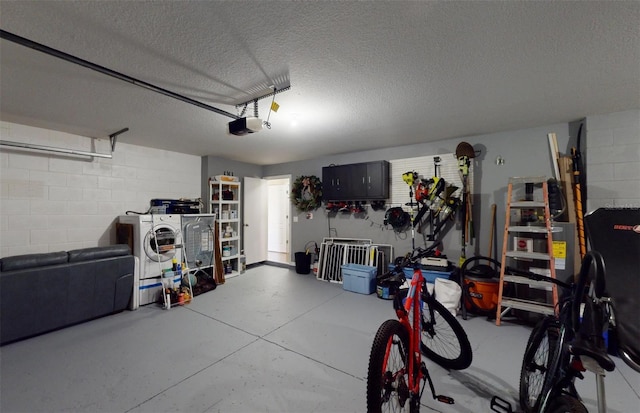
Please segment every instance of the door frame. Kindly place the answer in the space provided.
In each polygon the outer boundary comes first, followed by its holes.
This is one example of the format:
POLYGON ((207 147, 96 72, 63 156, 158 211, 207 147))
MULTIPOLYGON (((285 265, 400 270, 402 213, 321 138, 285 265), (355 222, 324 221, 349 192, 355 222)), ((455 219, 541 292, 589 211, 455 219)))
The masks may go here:
MULTIPOLYGON (((276 180, 287 180, 288 185, 288 189, 286 203, 288 205, 287 212, 288 217, 286 222, 287 226, 285 233, 286 233, 287 247, 287 264, 293 264, 292 257, 291 233, 292 227, 292 206, 290 201, 289 196, 291 190, 292 174, 286 174, 285 175, 281 175, 267 176, 262 178, 267 181, 276 180)), ((270 226, 268 223, 267 228, 267 237, 270 230, 270 226)))
POLYGON ((267 200, 266 187, 266 182, 263 178, 249 177, 245 177, 244 180, 243 190, 244 194, 243 199, 244 205, 242 209, 243 246, 247 265, 257 264, 267 259, 267 235, 268 228, 266 216, 266 208, 264 208, 256 214, 256 206, 265 205, 267 200), (253 236, 250 238, 247 234, 247 226, 252 225, 253 236), (253 186, 250 192, 248 180, 256 181, 257 186, 253 186))

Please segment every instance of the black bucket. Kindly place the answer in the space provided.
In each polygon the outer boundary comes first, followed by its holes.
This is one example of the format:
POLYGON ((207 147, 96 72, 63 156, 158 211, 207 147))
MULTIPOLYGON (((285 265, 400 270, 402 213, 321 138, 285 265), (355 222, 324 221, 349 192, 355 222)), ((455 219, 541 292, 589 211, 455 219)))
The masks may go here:
POLYGON ((299 274, 309 274, 311 271, 311 259, 312 255, 304 252, 295 252, 295 262, 296 272, 299 274))

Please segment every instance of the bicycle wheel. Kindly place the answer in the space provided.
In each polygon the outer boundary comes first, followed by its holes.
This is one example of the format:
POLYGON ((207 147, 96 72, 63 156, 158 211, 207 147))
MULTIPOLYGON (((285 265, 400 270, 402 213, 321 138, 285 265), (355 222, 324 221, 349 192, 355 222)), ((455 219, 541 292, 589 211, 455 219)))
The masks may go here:
POLYGON ((561 395, 554 398, 550 403, 549 407, 545 411, 545 413, 588 413, 588 411, 584 405, 577 399, 569 395, 561 395))
POLYGON ((409 411, 410 404, 408 382, 408 354, 409 350, 408 333, 398 320, 387 320, 379 327, 374 340, 370 355, 367 379, 367 412, 371 413, 394 412, 402 412, 409 411))
POLYGON ((552 317, 544 317, 534 328, 529 337, 526 347, 520 374, 519 397, 520 405, 525 413, 533 413, 538 411, 541 401, 541 396, 551 362, 556 346, 558 333, 556 320, 552 317))
POLYGON ((470 343, 464 329, 453 315, 439 302, 434 297, 423 294, 423 300, 425 304, 422 311, 422 319, 421 352, 427 357, 444 368, 456 370, 461 370, 469 367, 472 361, 472 351, 470 343))

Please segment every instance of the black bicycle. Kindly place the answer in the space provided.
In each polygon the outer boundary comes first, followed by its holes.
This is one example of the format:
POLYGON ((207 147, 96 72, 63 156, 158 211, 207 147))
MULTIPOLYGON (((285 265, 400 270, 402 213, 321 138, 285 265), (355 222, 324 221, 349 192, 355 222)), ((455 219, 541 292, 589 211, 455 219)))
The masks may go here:
MULTIPOLYGON (((533 280, 553 282, 562 289, 556 316, 549 316, 541 320, 531 332, 524 354, 520 377, 519 398, 520 406, 525 413, 587 413, 574 384, 576 378, 582 379, 585 371, 594 372, 596 376, 598 413, 606 413, 604 371, 614 371, 615 366, 604 343, 603 332, 608 331, 611 337, 616 337, 619 357, 635 371, 640 372, 640 350, 637 338, 640 334, 640 326, 637 315, 637 307, 639 295, 637 279, 640 267, 640 208, 602 208, 584 216, 592 251, 585 253, 576 284, 568 284, 551 278, 528 272, 508 269, 511 273, 524 276, 533 280)), ((496 396, 491 401, 492 411, 512 413, 510 404, 496 396)))
MULTIPOLYGON (((582 373, 588 370, 596 374, 598 413, 606 413, 604 381, 604 371, 613 371, 616 363, 608 356, 602 332, 608 330, 610 322, 615 332, 616 326, 616 314, 610 298, 606 294, 604 258, 597 251, 591 251, 586 254, 576 284, 570 284, 541 275, 509 268, 510 272, 538 281, 546 281, 557 284, 563 290, 560 298, 558 316, 547 316, 534 327, 527 342, 520 374, 519 399, 520 406, 525 413, 588 413, 575 387, 575 380, 584 378, 582 373)), ((640 371, 640 366, 636 360, 622 349, 620 357, 636 371, 640 371)), ((492 409, 497 405, 505 409, 496 411, 512 411, 509 405, 499 398, 493 398, 492 409)))
POLYGON ((532 331, 525 352, 520 377, 520 387, 519 392, 521 408, 526 412, 587 412, 579 397, 574 384, 576 378, 582 379, 588 362, 595 362, 591 369, 613 371, 616 366, 607 353, 602 333, 608 326, 608 320, 612 310, 604 296, 604 260, 598 252, 592 251, 585 255, 577 283, 571 286, 554 279, 547 279, 564 288, 565 293, 560 302, 558 316, 545 317, 532 331), (589 291, 585 293, 587 281, 591 281, 589 291))

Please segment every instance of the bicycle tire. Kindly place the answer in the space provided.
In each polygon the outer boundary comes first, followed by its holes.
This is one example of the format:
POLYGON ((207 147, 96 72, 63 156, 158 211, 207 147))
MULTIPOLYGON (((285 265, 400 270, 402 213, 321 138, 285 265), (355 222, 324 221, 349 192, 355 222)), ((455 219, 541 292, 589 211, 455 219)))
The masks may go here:
POLYGON ((588 411, 582 402, 576 398, 569 395, 564 394, 554 398, 550 403, 549 407, 545 411, 545 413, 588 413, 588 411))
POLYGON ((408 412, 411 406, 408 385, 408 372, 409 342, 408 333, 398 320, 387 320, 379 328, 375 336, 370 355, 367 379, 367 412, 372 413, 395 412, 408 412))
POLYGON ((541 400, 542 391, 554 352, 557 339, 557 324, 553 317, 545 317, 534 327, 529 337, 525 350, 520 374, 519 395, 519 402, 521 407, 525 413, 533 413, 538 411, 541 400))
POLYGON ((423 300, 425 304, 422 310, 422 317, 421 352, 432 361, 447 369, 458 370, 463 370, 470 366, 472 359, 472 351, 470 343, 465 331, 454 315, 450 312, 439 302, 434 297, 423 294, 423 300), (431 317, 429 307, 433 310, 434 318, 432 321, 431 317))
MULTIPOLYGON (((551 352, 552 357, 549 363, 549 368, 544 378, 544 382, 538 403, 538 411, 548 412, 550 406, 555 398, 562 396, 562 390, 558 386, 559 381, 562 379, 567 370, 569 365, 570 355, 561 342, 567 339, 561 336, 567 334, 566 331, 562 332, 563 328, 558 321, 558 337, 557 342, 551 352)), ((569 386, 565 383, 565 388, 573 388, 573 383, 569 386)))

